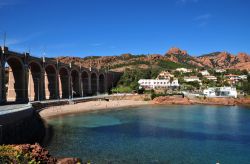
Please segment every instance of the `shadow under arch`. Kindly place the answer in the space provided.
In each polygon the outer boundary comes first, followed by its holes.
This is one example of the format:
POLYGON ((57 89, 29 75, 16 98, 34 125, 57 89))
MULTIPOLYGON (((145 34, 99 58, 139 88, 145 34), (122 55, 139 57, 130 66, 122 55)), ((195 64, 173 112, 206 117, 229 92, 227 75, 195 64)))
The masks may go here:
POLYGON ((9 102, 23 102, 27 101, 26 89, 25 84, 25 72, 24 63, 19 58, 10 56, 12 57, 10 57, 6 58, 6 60, 4 64, 5 77, 5 85, 4 85, 6 97, 6 101, 9 102))
POLYGON ((34 61, 32 61, 28 63, 29 68, 28 85, 28 93, 29 101, 39 101, 43 99, 43 94, 42 79, 42 66, 38 63, 34 61))
POLYGON ((60 98, 68 98, 70 97, 69 92, 69 87, 70 89, 69 82, 69 72, 67 68, 63 67, 62 66, 59 70, 59 94, 60 98))
POLYGON ((83 71, 81 75, 82 85, 83 92, 83 96, 85 96, 89 95, 89 74, 85 71, 83 71))
POLYGON ((105 78, 104 74, 100 74, 99 77, 99 93, 105 93, 105 78))
POLYGON ((91 76, 91 91, 92 95, 96 95, 97 93, 97 74, 96 73, 92 73, 91 76))
POLYGON ((81 95, 80 85, 80 81, 79 72, 77 70, 73 69, 71 72, 71 86, 73 97, 80 97, 81 95))
POLYGON ((57 97, 58 90, 57 83, 57 77, 56 68, 52 65, 47 65, 45 68, 45 98, 48 99, 56 99, 57 97))

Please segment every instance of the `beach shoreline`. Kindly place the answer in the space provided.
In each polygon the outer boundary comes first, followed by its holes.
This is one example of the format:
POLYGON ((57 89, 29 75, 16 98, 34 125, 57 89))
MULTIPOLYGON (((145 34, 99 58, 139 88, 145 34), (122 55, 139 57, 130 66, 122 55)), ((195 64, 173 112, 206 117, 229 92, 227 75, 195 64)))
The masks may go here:
POLYGON ((78 103, 74 104, 70 104, 58 106, 53 106, 45 108, 39 112, 40 116, 45 119, 47 119, 60 116, 74 114, 78 113, 82 113, 98 111, 103 111, 114 110, 123 108, 136 107, 140 106, 155 105, 150 101, 145 101, 125 100, 119 100, 105 101, 101 100, 103 101, 91 101, 78 103))
POLYGON ((165 97, 159 97, 155 99, 150 101, 136 100, 114 100, 106 101, 104 100, 92 101, 75 103, 57 106, 53 106, 47 107, 41 110, 39 113, 42 118, 46 119, 59 116, 79 113, 83 113, 97 111, 101 111, 116 110, 124 108, 143 106, 154 105, 212 105, 233 106, 237 105, 242 106, 249 106, 250 104, 250 99, 240 99, 222 98, 218 99, 218 98, 197 99, 197 98, 192 99, 184 98, 180 98, 164 96, 165 97))

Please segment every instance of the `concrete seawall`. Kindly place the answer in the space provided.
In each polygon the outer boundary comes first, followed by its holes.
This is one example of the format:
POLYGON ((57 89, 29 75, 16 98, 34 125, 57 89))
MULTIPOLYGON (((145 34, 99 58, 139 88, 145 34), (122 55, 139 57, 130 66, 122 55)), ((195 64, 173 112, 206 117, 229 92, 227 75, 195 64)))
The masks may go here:
POLYGON ((13 144, 32 143, 36 143, 34 142, 42 143, 43 139, 45 135, 45 127, 43 121, 37 112, 35 112, 35 111, 31 105, 23 105, 25 106, 16 107, 16 109, 5 110, 1 110, 0 113, 0 144, 13 144))

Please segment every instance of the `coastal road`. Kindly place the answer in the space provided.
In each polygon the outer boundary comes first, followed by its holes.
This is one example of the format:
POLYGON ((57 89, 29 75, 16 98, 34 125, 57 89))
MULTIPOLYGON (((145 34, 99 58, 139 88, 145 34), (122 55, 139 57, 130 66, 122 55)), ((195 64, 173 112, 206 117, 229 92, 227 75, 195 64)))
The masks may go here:
POLYGON ((70 101, 75 102, 73 101, 87 100, 92 101, 90 100, 105 99, 109 99, 111 97, 120 96, 124 96, 129 94, 120 94, 110 95, 104 94, 102 95, 92 96, 84 97, 69 99, 62 99, 52 100, 36 101, 31 102, 27 104, 20 104, 4 105, 0 106, 0 115, 6 114, 18 111, 23 110, 30 108, 31 108, 32 104, 39 103, 45 104, 50 103, 66 101, 70 101))
POLYGON ((6 105, 0 106, 0 115, 6 114, 9 113, 18 111, 23 110, 24 110, 31 107, 31 104, 15 104, 13 105, 6 105))

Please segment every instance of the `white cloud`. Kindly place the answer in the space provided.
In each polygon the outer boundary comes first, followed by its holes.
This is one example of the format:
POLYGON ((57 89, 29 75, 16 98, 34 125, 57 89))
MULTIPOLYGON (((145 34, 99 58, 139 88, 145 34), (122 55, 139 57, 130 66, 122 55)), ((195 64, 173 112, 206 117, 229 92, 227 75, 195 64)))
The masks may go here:
POLYGON ((207 14, 203 14, 195 17, 193 20, 194 21, 198 24, 199 27, 203 27, 207 25, 212 17, 213 16, 209 13, 205 13, 207 14))
POLYGON ((32 40, 36 38, 42 36, 40 35, 44 34, 44 32, 35 32, 37 33, 33 33, 21 38, 19 37, 17 38, 9 37, 7 32, 6 37, 6 45, 9 46, 15 45, 19 45, 32 40))

